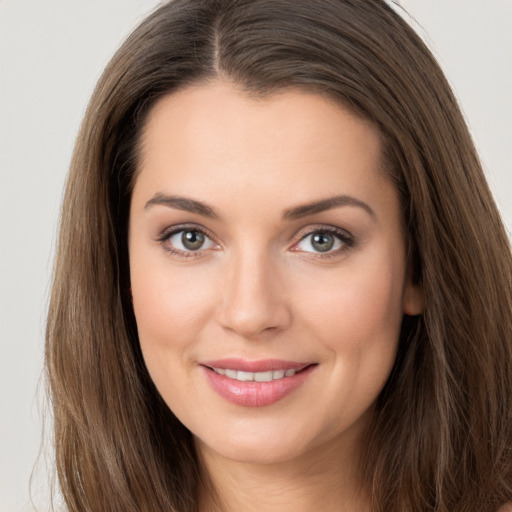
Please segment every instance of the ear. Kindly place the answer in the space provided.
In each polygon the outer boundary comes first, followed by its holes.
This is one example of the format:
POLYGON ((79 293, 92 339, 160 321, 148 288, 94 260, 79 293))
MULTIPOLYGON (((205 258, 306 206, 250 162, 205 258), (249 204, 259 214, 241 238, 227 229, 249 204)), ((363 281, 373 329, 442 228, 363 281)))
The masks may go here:
POLYGON ((403 299, 403 310, 404 314, 411 316, 419 315, 423 312, 425 307, 424 300, 424 294, 421 285, 414 280, 412 267, 410 264, 407 274, 407 279, 405 285, 403 299))

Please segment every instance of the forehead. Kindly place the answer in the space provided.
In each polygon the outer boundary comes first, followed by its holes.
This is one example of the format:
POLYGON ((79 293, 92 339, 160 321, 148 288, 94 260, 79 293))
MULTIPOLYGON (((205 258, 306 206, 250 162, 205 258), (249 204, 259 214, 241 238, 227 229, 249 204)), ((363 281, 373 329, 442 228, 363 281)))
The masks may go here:
POLYGON ((283 144, 290 139, 308 144, 309 141, 318 143, 318 139, 323 137, 327 145, 333 138, 328 135, 349 137, 351 131, 356 137, 364 131, 367 145, 372 144, 374 150, 380 143, 380 134, 374 124, 355 115, 339 102, 326 94, 315 93, 297 88, 286 88, 265 96, 250 95, 235 85, 221 80, 215 80, 206 84, 190 86, 169 94, 158 101, 149 114, 142 133, 143 148, 147 148, 149 139, 156 143, 163 141, 158 135, 165 137, 172 136, 205 142, 219 142, 213 138, 217 133, 219 137, 230 135, 233 150, 237 147, 236 142, 249 135, 253 145, 283 144))
POLYGON ((290 89, 262 98, 254 98, 228 83, 217 81, 206 85, 192 86, 168 95, 159 101, 150 112, 142 134, 140 155, 135 189, 145 189, 146 195, 152 195, 158 192, 190 194, 192 187, 194 194, 206 199, 217 190, 223 198, 242 193, 267 197, 270 192, 284 201, 292 196, 297 203, 332 195, 334 186, 339 193, 360 194, 371 189, 377 193, 387 179, 381 169, 381 139, 379 131, 372 123, 354 115, 339 103, 328 97, 297 89, 290 89))

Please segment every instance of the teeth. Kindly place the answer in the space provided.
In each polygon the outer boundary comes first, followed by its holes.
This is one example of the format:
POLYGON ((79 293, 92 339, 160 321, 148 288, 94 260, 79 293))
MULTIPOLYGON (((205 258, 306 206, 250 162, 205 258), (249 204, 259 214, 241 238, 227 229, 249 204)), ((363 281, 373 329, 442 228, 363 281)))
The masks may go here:
POLYGON ((245 382, 249 381, 264 382, 268 382, 292 376, 296 374, 297 370, 293 369, 285 370, 280 370, 261 372, 253 372, 239 371, 231 369, 212 368, 214 372, 232 379, 245 382))
POLYGON ((267 372, 260 372, 254 373, 254 380, 258 382, 269 382, 274 379, 273 378, 273 374, 272 370, 267 372))
POLYGON ((253 381, 254 379, 254 374, 250 372, 238 371, 237 374, 236 379, 240 381, 253 381))

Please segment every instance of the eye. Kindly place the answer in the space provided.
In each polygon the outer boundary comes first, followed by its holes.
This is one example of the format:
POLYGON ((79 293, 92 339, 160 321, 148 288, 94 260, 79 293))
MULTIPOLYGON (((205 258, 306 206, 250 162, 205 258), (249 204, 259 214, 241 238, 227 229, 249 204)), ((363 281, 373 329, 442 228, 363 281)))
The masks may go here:
POLYGON ((209 236, 202 230, 195 228, 177 228, 169 232, 165 233, 159 240, 167 251, 181 255, 189 255, 191 253, 209 249, 216 248, 217 246, 209 236))
POLYGON ((302 236, 300 240, 293 248, 294 251, 300 251, 319 254, 336 254, 352 246, 353 244, 353 239, 347 234, 340 230, 332 229, 319 229, 310 232, 302 236))

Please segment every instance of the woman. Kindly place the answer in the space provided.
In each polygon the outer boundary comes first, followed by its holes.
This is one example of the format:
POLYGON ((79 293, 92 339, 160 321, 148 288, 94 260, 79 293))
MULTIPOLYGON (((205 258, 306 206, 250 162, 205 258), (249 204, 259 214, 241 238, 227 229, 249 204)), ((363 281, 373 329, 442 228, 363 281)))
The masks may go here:
POLYGON ((47 333, 47 369, 54 410, 58 476, 68 510, 292 510, 405 511, 496 511, 512 499, 512 264, 508 241, 462 116, 440 69, 419 38, 385 2, 345 0, 177 0, 160 7, 134 31, 109 64, 92 98, 76 146, 65 197, 47 333))

